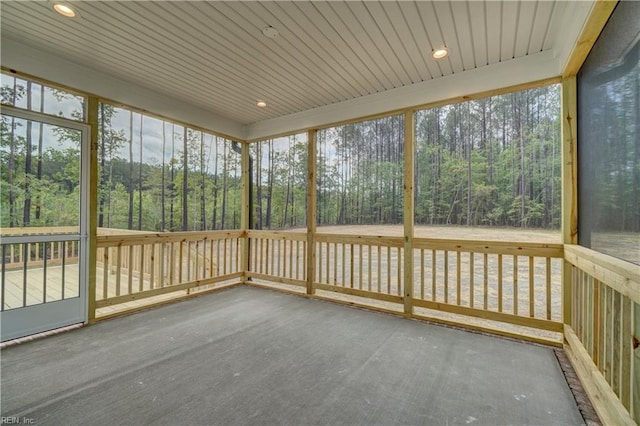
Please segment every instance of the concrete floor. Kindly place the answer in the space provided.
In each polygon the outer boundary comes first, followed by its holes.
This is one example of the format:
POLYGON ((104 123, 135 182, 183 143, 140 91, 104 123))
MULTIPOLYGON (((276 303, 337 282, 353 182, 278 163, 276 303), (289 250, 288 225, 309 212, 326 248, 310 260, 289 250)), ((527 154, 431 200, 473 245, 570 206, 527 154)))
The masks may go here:
POLYGON ((96 425, 170 424, 175 425, 210 424, 231 425, 258 424, 467 425, 572 425, 584 423, 552 349, 490 337, 256 288, 238 287, 4 349, 1 354, 1 415, 32 419, 37 424, 96 425))

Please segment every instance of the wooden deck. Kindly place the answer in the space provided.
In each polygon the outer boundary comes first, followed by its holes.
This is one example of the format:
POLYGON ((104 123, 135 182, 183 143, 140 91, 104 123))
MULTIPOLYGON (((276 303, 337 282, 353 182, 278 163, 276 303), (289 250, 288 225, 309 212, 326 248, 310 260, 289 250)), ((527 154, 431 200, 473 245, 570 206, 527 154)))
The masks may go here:
MULTIPOLYGON (((27 268, 26 293, 25 292, 23 269, 16 269, 5 271, 4 275, 3 310, 7 310, 49 302, 77 297, 79 293, 79 269, 77 263, 64 265, 64 295, 63 291, 63 267, 59 265, 46 267, 46 275, 43 267, 27 268)), ((150 306, 188 296, 211 288, 207 286, 199 289, 181 290, 156 296, 101 308, 96 311, 96 318, 103 317, 145 306, 150 306)), ((101 289, 103 272, 102 266, 97 266, 97 284, 101 289)), ((117 293, 115 283, 109 283, 108 290, 109 298, 117 293)), ((145 279, 143 283, 143 288, 149 288, 149 282, 145 279)), ((135 278, 136 289, 139 284, 138 278, 135 278)))

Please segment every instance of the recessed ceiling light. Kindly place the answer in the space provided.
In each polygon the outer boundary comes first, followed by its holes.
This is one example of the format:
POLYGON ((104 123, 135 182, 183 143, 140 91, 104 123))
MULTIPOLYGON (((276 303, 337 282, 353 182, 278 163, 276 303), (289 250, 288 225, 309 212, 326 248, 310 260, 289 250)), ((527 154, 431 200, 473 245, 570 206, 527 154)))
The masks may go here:
POLYGON ((263 28, 262 32, 265 37, 273 39, 277 38, 279 34, 278 30, 271 26, 270 26, 263 28))
POLYGON ((77 13, 73 7, 68 3, 64 2, 56 2, 54 3, 53 4, 53 9, 59 14, 65 17, 72 18, 76 17, 77 13))
POLYGON ((256 102, 257 107, 261 108, 265 108, 267 105, 268 104, 264 101, 260 100, 256 102))
POLYGON ((436 59, 440 59, 446 57, 448 54, 448 48, 445 46, 432 50, 432 57, 436 59))

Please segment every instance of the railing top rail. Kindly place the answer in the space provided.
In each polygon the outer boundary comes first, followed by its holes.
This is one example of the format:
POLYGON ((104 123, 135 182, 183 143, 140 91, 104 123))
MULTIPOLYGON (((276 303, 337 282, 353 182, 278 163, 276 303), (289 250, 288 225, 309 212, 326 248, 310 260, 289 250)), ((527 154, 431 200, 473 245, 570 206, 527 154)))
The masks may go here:
POLYGON ((581 246, 565 244, 565 259, 574 266, 592 276, 596 279, 620 293, 628 297, 633 301, 640 304, 640 266, 581 246))
POLYGON ((381 236, 377 235, 345 234, 318 233, 314 235, 314 240, 317 242, 342 243, 347 244, 355 244, 379 246, 398 247, 404 247, 404 237, 381 236))
POLYGON ((59 227, 28 227, 6 228, 0 228, 0 236, 5 237, 14 236, 18 237, 20 236, 43 235, 54 235, 75 234, 79 233, 79 226, 61 226, 59 227))
POLYGON ((563 244, 559 243, 544 243, 528 242, 506 241, 472 240, 427 238, 414 238, 413 243, 413 247, 419 249, 431 249, 479 253, 500 254, 559 258, 563 258, 563 244))
POLYGON ((245 236, 245 232, 241 230, 233 230, 231 231, 196 231, 155 233, 151 232, 131 234, 113 235, 98 235, 97 240, 97 247, 104 247, 125 246, 146 244, 175 242, 188 241, 217 240, 233 238, 240 238, 245 236))
POLYGON ((260 230, 249 230, 246 235, 250 238, 257 238, 276 239, 287 240, 302 241, 306 241, 307 236, 307 232, 293 231, 282 231, 260 230))

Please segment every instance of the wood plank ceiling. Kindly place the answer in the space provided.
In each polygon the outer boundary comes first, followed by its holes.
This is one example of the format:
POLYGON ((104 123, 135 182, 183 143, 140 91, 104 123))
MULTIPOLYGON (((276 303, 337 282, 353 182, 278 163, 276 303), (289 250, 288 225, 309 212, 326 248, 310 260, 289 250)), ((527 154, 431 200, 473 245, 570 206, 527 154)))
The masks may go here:
POLYGON ((52 11, 50 1, 1 1, 1 35, 53 53, 63 58, 168 95, 243 124, 253 123, 471 70, 556 48, 567 1, 348 1, 243 2, 237 1, 197 2, 113 1, 71 2, 81 15, 73 19, 62 18, 52 11), (432 49, 446 44, 450 51, 448 58, 436 60, 430 56, 432 49), (278 30, 279 36, 274 39, 264 37, 262 30, 269 25, 278 30), (255 107, 257 99, 265 100, 269 107, 261 109, 255 107))

